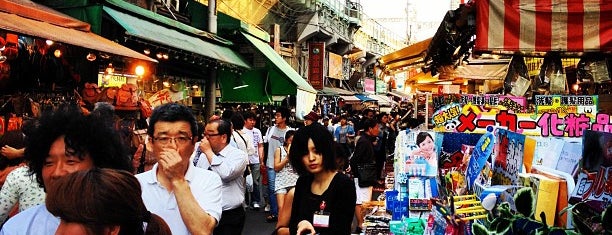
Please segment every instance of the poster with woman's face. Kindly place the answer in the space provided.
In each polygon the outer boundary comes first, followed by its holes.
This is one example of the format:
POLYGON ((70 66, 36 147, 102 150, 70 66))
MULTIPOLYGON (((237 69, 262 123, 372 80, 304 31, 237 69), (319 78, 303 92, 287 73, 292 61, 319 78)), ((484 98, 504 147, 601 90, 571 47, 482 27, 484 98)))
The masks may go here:
POLYGON ((423 131, 421 132, 411 132, 409 138, 408 144, 409 152, 408 151, 409 157, 407 158, 405 172, 410 175, 419 176, 437 176, 438 172, 438 155, 435 140, 436 132, 427 132, 423 131))

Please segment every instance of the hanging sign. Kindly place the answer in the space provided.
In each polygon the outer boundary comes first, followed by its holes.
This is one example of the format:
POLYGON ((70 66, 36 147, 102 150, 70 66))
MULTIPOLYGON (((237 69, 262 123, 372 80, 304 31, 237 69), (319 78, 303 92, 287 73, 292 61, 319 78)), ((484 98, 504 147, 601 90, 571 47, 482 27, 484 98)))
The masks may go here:
POLYGON ((323 89, 324 70, 325 42, 311 42, 307 45, 309 45, 309 65, 308 78, 309 82, 313 87, 314 89, 321 90, 323 89))
MULTIPOLYGON (((596 114, 597 98, 593 96, 584 97, 584 105, 577 105, 573 103, 574 98, 568 98, 566 102, 562 96, 559 104, 546 105, 543 101, 535 101, 545 105, 541 107, 536 107, 537 112, 529 112, 529 109, 521 105, 522 101, 515 99, 523 97, 504 98, 500 101, 496 98, 490 99, 479 97, 473 97, 471 101, 465 103, 464 97, 452 95, 447 95, 443 100, 434 98, 434 114, 432 118, 435 131, 450 132, 485 133, 485 129, 488 125, 505 127, 511 131, 531 136, 556 137, 581 137, 584 130, 592 130, 606 132, 612 132, 612 122, 609 114, 604 113, 596 114), (587 99, 593 101, 593 105, 588 105, 587 99), (497 106, 490 105, 496 100, 497 106), (457 107, 460 107, 461 112, 457 113, 457 107)), ((579 101, 577 96, 575 102, 579 101)))

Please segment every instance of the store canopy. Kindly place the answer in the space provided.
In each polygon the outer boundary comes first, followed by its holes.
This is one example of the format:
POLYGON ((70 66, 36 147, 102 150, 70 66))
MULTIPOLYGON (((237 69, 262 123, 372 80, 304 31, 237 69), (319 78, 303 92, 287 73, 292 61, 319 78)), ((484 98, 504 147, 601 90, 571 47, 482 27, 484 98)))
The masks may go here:
POLYGON ((357 97, 352 95, 350 96, 342 96, 341 94, 340 98, 343 99, 346 104, 355 104, 363 102, 360 100, 362 99, 357 98, 357 97))
POLYGON ((105 5, 102 9, 121 25, 126 31, 127 35, 163 45, 198 54, 202 56, 244 68, 250 68, 247 62, 238 54, 231 49, 223 45, 219 45, 211 43, 199 38, 195 35, 191 35, 177 30, 167 25, 158 24, 121 11, 116 10, 105 5))
POLYGON ((395 96, 399 98, 407 98, 411 96, 407 94, 400 91, 390 91, 388 92, 387 93, 387 94, 395 96))
POLYGON ((416 63, 421 62, 426 55, 427 50, 431 42, 432 38, 430 38, 413 44, 400 50, 394 52, 383 56, 379 60, 380 63, 385 66, 386 70, 390 70, 415 64, 416 63))
POLYGON ((354 92, 340 88, 330 87, 323 87, 323 88, 319 93, 319 95, 351 95, 355 93, 356 92, 354 92))
POLYGON ((90 32, 89 24, 75 19, 47 7, 25 0, 0 0, 0 29, 59 42, 112 54, 122 56, 153 62, 157 61, 121 45, 90 32))
POLYGON ((472 61, 468 64, 462 66, 454 67, 453 65, 445 66, 440 67, 438 72, 440 73, 439 78, 441 80, 451 80, 457 78, 471 79, 488 80, 503 80, 506 76, 511 60, 512 59, 499 59, 495 60, 479 60, 478 62, 472 61))
POLYGON ((356 94, 355 97, 356 97, 363 102, 367 102, 376 101, 375 99, 371 98, 370 98, 367 96, 363 94, 356 94))
POLYGON ((369 95, 369 98, 375 99, 378 102, 379 106, 391 106, 394 104, 396 104, 396 102, 392 100, 388 97, 384 95, 369 95))
POLYGON ((477 24, 475 50, 482 51, 509 51, 532 52, 564 51, 571 52, 582 52, 597 51, 608 52, 612 51, 612 2, 597 0, 577 0, 573 1, 561 0, 540 1, 526 0, 510 1, 488 0, 477 0, 475 3, 477 24))
MULTIPOLYGON (((265 42, 259 39, 244 32, 240 32, 258 51, 262 53, 269 63, 276 71, 278 73, 282 74, 285 78, 289 80, 294 84, 295 84, 296 88, 310 93, 316 94, 318 92, 299 74, 278 54, 265 42)), ((276 95, 295 95, 297 90, 284 86, 275 86, 273 82, 272 87, 272 92, 276 95)))

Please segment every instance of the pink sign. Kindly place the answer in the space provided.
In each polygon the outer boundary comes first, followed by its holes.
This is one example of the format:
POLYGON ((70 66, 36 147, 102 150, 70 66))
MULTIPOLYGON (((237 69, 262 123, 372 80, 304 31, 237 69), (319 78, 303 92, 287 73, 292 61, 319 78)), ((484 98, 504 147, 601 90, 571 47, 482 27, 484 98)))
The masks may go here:
POLYGON ((364 78, 364 91, 367 92, 371 93, 375 93, 375 80, 366 78, 365 80, 364 78))

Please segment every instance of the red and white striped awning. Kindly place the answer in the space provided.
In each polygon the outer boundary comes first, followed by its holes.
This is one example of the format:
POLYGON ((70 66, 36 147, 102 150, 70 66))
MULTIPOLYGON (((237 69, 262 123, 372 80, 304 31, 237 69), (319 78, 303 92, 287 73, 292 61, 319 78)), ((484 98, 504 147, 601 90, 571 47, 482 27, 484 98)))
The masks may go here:
POLYGON ((475 51, 506 51, 539 52, 557 51, 572 52, 612 52, 612 1, 605 0, 475 0, 477 29, 476 36, 475 51))

